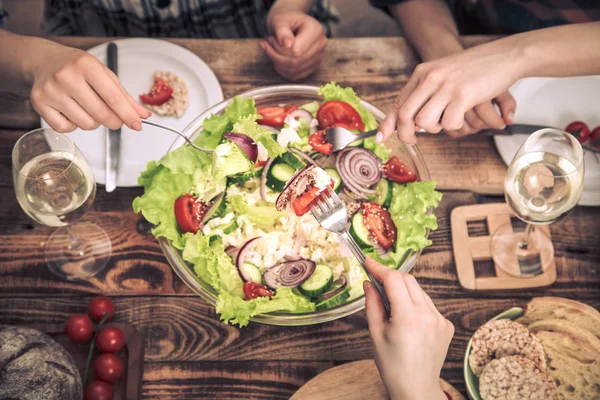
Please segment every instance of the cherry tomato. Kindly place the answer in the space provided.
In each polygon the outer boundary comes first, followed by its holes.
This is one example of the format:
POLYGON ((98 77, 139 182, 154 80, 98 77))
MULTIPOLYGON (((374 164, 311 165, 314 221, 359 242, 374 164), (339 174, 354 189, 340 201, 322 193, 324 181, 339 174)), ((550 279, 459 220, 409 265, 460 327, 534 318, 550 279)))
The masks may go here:
POLYGON ((113 383, 119 379, 123 372, 123 366, 122 362, 119 357, 114 354, 110 353, 104 353, 99 356, 94 362, 94 367, 96 378, 109 383, 113 383))
POLYGON ((257 107, 257 113, 263 117, 256 122, 262 125, 266 125, 274 127, 280 127, 284 125, 284 121, 287 116, 298 108, 297 106, 277 107, 272 107, 261 106, 257 107))
POLYGON ((387 250, 391 248, 395 244, 397 235, 396 228, 390 214, 387 210, 377 203, 370 202, 368 203, 363 203, 362 207, 364 222, 369 231, 374 235, 377 242, 380 246, 387 250))
POLYGON ((84 400, 113 400, 113 388, 111 384, 99 380, 95 380, 86 385, 84 392, 84 400))
POLYGON ((590 148, 597 151, 600 151, 600 126, 596 127, 596 129, 595 127, 590 136, 590 140, 587 145, 590 148))
POLYGON ((321 130, 316 132, 315 132, 309 136, 308 142, 313 149, 323 154, 330 155, 333 150, 333 144, 326 142, 326 137, 325 130, 321 130))
POLYGON ((590 131, 588 126, 584 122, 578 121, 574 121, 569 124, 565 129, 565 131, 571 134, 576 137, 581 144, 585 144, 590 138, 590 131))
POLYGON ((413 182, 417 180, 417 175, 406 165, 401 162, 396 156, 392 156, 384 166, 383 169, 383 175, 387 178, 395 181, 401 183, 413 182))
MULTIPOLYGON (((310 205, 317 197, 322 191, 322 190, 315 186, 311 188, 293 202, 292 205, 296 215, 300 217, 310 211, 310 205)), ((332 178, 330 185, 333 189, 335 183, 332 178)))
POLYGON ((321 105, 317 113, 317 118, 321 129, 325 129, 336 126, 343 127, 347 129, 364 131, 365 126, 358 112, 349 104, 345 102, 337 100, 332 100, 321 105))
POLYGON ((274 296, 274 293, 266 287, 260 284, 253 282, 245 282, 243 286, 243 290, 247 301, 248 300, 255 299, 259 297, 270 297, 274 296))
POLYGON ((85 342, 89 341, 92 337, 94 332, 94 327, 92 322, 88 315, 82 314, 75 314, 69 317, 65 325, 65 332, 70 339, 75 342, 85 342))
POLYGON ((201 201, 189 194, 186 194, 181 196, 175 201, 174 210, 177 223, 181 230, 185 232, 197 233, 199 229, 201 221, 208 207, 201 201))
POLYGON ((123 333, 118 327, 106 327, 99 332, 96 337, 95 343, 98 350, 104 353, 115 353, 121 350, 124 346, 125 340, 123 333))
POLYGON ((161 105, 168 101, 171 97, 173 92, 173 88, 162 78, 155 78, 154 84, 150 90, 149 93, 143 94, 139 96, 142 103, 156 106, 161 105))
POLYGON ((114 305, 111 299, 102 295, 101 297, 96 297, 91 300, 88 305, 88 313, 95 321, 100 322, 105 314, 108 314, 106 321, 113 319, 114 315, 114 305))

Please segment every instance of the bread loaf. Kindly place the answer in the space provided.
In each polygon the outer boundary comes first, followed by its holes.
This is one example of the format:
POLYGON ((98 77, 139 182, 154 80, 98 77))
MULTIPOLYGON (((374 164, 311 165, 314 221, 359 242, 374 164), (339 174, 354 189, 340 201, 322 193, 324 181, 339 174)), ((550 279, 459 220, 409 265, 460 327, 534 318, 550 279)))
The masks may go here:
POLYGON ((532 332, 548 331, 551 332, 560 332, 565 333, 585 343, 597 352, 600 353, 600 339, 587 330, 582 328, 576 324, 565 320, 551 319, 534 322, 527 327, 532 332))
POLYGON ((28 328, 9 326, 0 326, 0 399, 23 400, 81 400, 83 396, 81 378, 71 356, 62 347, 46 334, 36 330, 28 328))

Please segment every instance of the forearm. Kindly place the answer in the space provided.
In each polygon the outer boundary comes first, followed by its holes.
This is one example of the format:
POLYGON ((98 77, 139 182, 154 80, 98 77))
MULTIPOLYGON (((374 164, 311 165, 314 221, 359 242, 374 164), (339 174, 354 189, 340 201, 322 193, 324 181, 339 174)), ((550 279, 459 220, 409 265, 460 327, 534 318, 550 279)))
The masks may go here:
POLYGON ((409 42, 415 49, 423 61, 429 61, 463 50, 459 38, 459 34, 453 17, 447 5, 445 0, 411 0, 390 6, 390 12, 400 24, 405 35, 409 42))

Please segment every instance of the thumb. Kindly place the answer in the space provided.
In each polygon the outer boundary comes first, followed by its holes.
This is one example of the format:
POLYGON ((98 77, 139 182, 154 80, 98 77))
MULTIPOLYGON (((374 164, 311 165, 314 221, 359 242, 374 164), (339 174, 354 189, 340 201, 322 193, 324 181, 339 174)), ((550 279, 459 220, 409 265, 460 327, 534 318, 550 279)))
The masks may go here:
POLYGON ((386 319, 386 313, 380 296, 370 281, 364 281, 363 284, 366 299, 365 303, 366 313, 370 334, 373 339, 380 336, 383 332, 384 326, 386 319))
POLYGON ((509 92, 505 92, 495 98, 494 101, 500 109, 504 122, 508 125, 512 125, 514 122, 514 113, 516 109, 516 102, 513 96, 509 92))
POLYGON ((281 47, 288 49, 293 47, 294 41, 295 36, 287 20, 278 20, 273 21, 273 34, 281 47))

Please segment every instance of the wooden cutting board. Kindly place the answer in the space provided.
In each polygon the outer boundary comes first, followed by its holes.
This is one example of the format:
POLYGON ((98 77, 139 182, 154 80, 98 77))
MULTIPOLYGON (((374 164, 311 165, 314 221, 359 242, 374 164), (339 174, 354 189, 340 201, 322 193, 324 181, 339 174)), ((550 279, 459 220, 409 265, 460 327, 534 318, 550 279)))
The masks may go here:
MULTIPOLYGON (((320 374, 305 384, 289 400, 385 400, 389 399, 386 389, 380 377, 379 373, 373 360, 362 360, 341 365, 328 370, 320 374)), ((466 400, 460 393, 444 380, 440 379, 440 383, 443 390, 451 396, 452 400, 466 400)))

